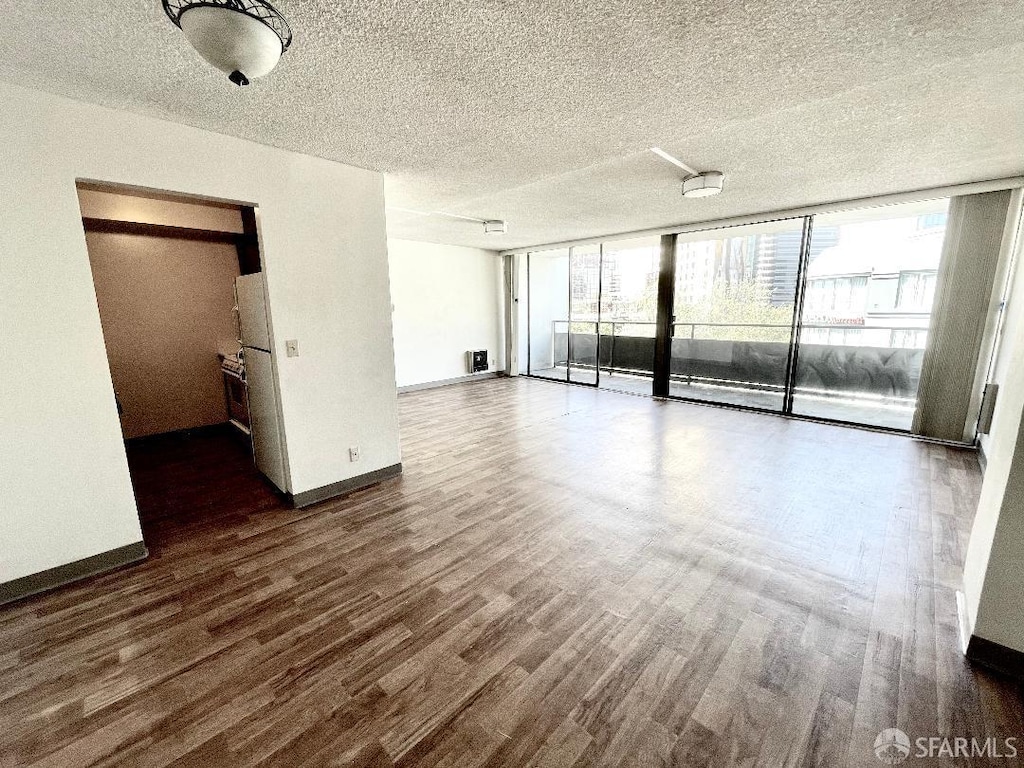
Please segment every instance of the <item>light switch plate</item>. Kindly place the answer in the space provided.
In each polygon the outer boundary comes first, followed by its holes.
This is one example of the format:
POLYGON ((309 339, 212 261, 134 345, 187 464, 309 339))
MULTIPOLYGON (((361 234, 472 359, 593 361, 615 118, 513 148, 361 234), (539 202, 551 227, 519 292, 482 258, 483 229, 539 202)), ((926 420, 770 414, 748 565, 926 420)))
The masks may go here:
POLYGON ((298 346, 298 340, 286 340, 286 353, 287 357, 296 357, 299 355, 298 346))

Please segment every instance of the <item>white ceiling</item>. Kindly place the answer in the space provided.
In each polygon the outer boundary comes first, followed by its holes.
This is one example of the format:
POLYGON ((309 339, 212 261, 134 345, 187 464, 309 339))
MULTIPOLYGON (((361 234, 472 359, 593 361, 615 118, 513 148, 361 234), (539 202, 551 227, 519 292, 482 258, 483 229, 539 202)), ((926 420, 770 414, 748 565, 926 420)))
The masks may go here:
POLYGON ((484 235, 479 223, 388 210, 392 236, 502 249, 772 210, 829 201, 1024 173, 1024 0, 681 0, 676 2, 537 0, 277 0, 295 32, 295 42, 272 75, 240 90, 198 58, 156 0, 40 1, 0 0, 0 79, 386 172, 388 206, 509 220, 508 235, 484 235), (680 170, 646 150, 659 145, 691 166, 726 172, 726 191, 716 198, 685 200, 679 195, 680 170))

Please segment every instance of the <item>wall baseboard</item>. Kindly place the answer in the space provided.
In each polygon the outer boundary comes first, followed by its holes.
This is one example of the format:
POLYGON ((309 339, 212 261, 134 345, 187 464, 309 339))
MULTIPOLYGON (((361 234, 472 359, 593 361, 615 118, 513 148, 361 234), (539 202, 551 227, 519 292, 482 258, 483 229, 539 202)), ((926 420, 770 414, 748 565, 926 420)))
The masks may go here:
POLYGON ((1024 680, 1024 653, 973 634, 968 619, 965 593, 958 589, 956 595, 958 632, 962 653, 972 662, 1008 676, 1024 680))
POLYGON ((499 371, 489 371, 474 374, 470 374, 453 378, 422 383, 398 387, 398 394, 441 387, 455 384, 484 379, 494 379, 505 375, 499 371))
POLYGON ((358 490, 397 476, 402 473, 402 464, 398 463, 390 466, 328 485, 295 494, 288 495, 291 504, 296 508, 304 507, 358 490))
POLYGON ((144 542, 140 541, 76 561, 0 584, 0 605, 2 605, 63 586, 73 582, 119 568, 146 559, 149 554, 144 542))
POLYGON ((1002 674, 1019 679, 1024 679, 1024 652, 1019 651, 972 634, 968 643, 966 655, 969 660, 1002 674))

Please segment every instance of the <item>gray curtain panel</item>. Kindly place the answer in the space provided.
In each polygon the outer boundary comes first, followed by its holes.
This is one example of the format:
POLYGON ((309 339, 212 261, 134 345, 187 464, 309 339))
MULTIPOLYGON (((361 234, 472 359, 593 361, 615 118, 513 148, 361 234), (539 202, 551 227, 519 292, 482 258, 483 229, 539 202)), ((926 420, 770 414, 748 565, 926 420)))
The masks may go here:
POLYGON ((923 436, 956 441, 973 438, 973 427, 968 424, 971 397, 1009 207, 1012 192, 1006 190, 951 198, 932 314, 932 322, 924 357, 913 432, 923 436))

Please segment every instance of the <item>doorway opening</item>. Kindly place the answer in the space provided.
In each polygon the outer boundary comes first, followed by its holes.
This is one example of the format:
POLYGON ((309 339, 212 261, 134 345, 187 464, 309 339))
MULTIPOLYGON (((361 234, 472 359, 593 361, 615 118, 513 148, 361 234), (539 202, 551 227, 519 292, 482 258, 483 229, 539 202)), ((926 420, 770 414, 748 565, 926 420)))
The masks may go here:
POLYGON ((191 524, 209 524, 221 509, 230 508, 237 514, 240 500, 253 511, 280 506, 280 493, 287 491, 284 454, 255 206, 214 201, 192 196, 80 181, 77 189, 110 373, 143 532, 149 548, 171 545, 191 524))

